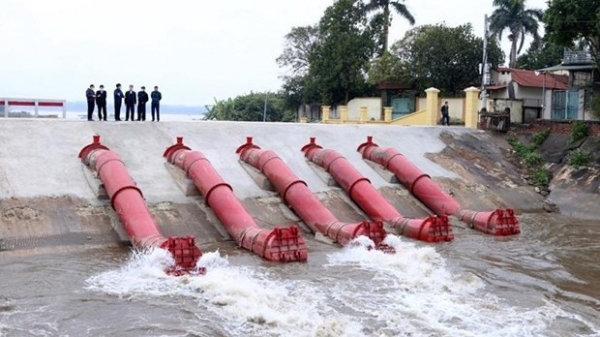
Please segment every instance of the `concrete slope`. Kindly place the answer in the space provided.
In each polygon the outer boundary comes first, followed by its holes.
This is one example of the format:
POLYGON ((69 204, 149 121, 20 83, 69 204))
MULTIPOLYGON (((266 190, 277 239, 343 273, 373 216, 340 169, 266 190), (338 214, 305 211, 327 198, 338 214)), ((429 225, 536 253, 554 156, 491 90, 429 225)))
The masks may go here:
MULTIPOLYGON (((453 178, 458 176, 425 158, 425 153, 441 151, 445 146, 438 136, 442 128, 430 128, 393 126, 254 123, 213 122, 192 122, 130 123, 47 120, 26 120, 17 119, 0 121, 0 198, 28 198, 32 197, 70 195, 92 200, 94 196, 87 184, 77 155, 81 148, 91 142, 92 135, 99 134, 104 144, 121 155, 129 171, 149 202, 170 201, 174 202, 185 201, 184 196, 164 167, 163 150, 174 142, 176 136, 184 136, 185 143, 194 149, 204 152, 225 180, 231 184, 239 198, 267 196, 267 193, 258 188, 239 164, 235 149, 244 142, 246 136, 253 136, 255 143, 263 148, 276 151, 310 187, 315 192, 322 192, 330 189, 312 170, 305 161, 300 149, 312 135, 326 147, 335 149, 345 156, 378 187, 390 186, 360 158, 355 148, 369 135, 373 135, 379 144, 385 146, 394 146, 430 175, 453 178)), ((467 130, 456 129, 461 133, 467 130)))
MULTIPOLYGON (((235 193, 244 203, 260 225, 266 228, 300 222, 297 218, 281 201, 274 192, 261 189, 240 164, 235 150, 251 136, 259 147, 275 151, 342 221, 359 221, 367 218, 338 188, 330 186, 305 159, 300 149, 314 135, 320 145, 340 152, 365 176, 406 216, 419 217, 430 213, 400 185, 391 183, 363 160, 356 149, 370 135, 378 145, 395 147, 425 172, 440 181, 450 181, 461 185, 462 178, 429 159, 428 153, 439 153, 447 147, 439 134, 449 132, 456 136, 482 133, 462 128, 274 123, 222 122, 209 121, 193 122, 97 122, 52 120, 0 119, 0 239, 4 240, 0 250, 15 247, 32 247, 38 242, 47 245, 71 244, 76 245, 90 241, 100 243, 116 240, 113 229, 119 225, 107 201, 97 199, 84 173, 85 169, 77 156, 82 147, 90 143, 94 134, 100 135, 102 143, 120 155, 133 179, 143 192, 157 223, 166 235, 196 234, 199 243, 215 248, 227 249, 232 244, 220 242, 227 239, 214 216, 198 197, 186 197, 165 165, 164 150, 175 142, 176 136, 183 136, 186 145, 205 154, 219 173, 233 188, 235 193), (29 214, 36 214, 35 219, 28 219, 29 214), (29 240, 32 236, 40 239, 29 240)), ((483 196, 474 195, 475 200, 483 196)))

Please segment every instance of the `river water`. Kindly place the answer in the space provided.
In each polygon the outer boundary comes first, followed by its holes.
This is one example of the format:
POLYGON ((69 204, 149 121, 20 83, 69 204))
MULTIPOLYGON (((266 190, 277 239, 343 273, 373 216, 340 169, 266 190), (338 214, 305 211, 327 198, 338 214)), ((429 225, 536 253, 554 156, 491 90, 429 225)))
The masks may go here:
POLYGON ((431 245, 391 236, 388 242, 396 247, 397 255, 386 255, 377 251, 369 251, 359 245, 349 248, 336 248, 309 240, 309 263, 279 265, 267 263, 226 243, 207 248, 200 263, 209 269, 205 276, 169 277, 161 270, 170 260, 161 250, 135 254, 123 247, 104 247, 52 254, 22 255, 0 253, 0 336, 600 336, 600 224, 544 214, 521 215, 522 235, 500 239, 455 226, 456 241, 448 244, 431 245))

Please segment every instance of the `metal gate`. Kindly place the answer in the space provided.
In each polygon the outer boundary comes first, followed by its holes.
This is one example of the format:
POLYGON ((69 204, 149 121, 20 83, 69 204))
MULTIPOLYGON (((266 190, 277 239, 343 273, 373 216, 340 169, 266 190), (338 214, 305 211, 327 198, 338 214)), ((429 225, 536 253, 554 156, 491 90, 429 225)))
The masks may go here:
POLYGON ((579 102, 579 93, 577 89, 573 90, 557 90, 553 91, 552 96, 552 111, 551 120, 575 120, 578 118, 579 102))
POLYGON ((392 118, 394 119, 402 116, 408 114, 415 112, 415 96, 407 93, 403 93, 392 97, 391 101, 392 113, 392 118))

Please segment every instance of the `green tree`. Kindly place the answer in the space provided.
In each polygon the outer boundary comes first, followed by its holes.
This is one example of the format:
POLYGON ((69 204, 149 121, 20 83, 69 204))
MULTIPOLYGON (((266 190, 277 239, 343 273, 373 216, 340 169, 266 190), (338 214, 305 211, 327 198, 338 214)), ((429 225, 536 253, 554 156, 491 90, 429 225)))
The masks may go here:
POLYGON ((211 120, 252 121, 263 121, 263 117, 266 116, 266 121, 274 122, 283 121, 289 121, 294 119, 289 116, 295 116, 295 114, 286 109, 284 97, 281 93, 271 93, 267 92, 257 93, 252 92, 249 94, 237 96, 233 99, 229 98, 224 100, 219 101, 215 100, 215 104, 205 115, 204 119, 211 120), (266 100, 267 106, 266 115, 264 109, 266 100))
POLYGON ((276 61, 280 67, 289 67, 294 74, 299 74, 303 75, 307 73, 310 65, 310 60, 315 48, 319 42, 319 30, 317 26, 307 26, 303 27, 293 27, 290 33, 285 36, 286 44, 283 52, 276 60, 276 61))
POLYGON ((297 75, 295 76, 287 76, 283 78, 284 82, 282 86, 281 94, 283 98, 285 109, 292 111, 297 111, 298 107, 303 107, 307 104, 312 103, 319 102, 319 94, 314 82, 311 81, 311 77, 297 75))
POLYGON ((522 50, 525 38, 527 34, 532 35, 535 44, 539 43, 540 37, 538 32, 539 28, 539 20, 541 20, 543 12, 538 9, 527 9, 525 6, 525 0, 494 0, 493 4, 496 8, 493 12, 490 18, 490 32, 500 41, 505 30, 509 31, 508 37, 511 42, 511 47, 509 57, 509 67, 513 68, 516 66, 517 56, 522 50))
POLYGON ((516 67, 522 69, 533 70, 545 68, 557 65, 561 63, 563 56, 563 47, 557 45, 557 44, 547 41, 541 41, 542 45, 540 47, 533 42, 526 53, 517 58, 516 67))
POLYGON ((574 43, 583 41, 590 51, 598 67, 600 68, 600 1, 596 0, 549 0, 547 9, 544 14, 544 21, 546 25, 546 31, 550 41, 564 47, 569 47, 574 43))
MULTIPOLYGON (((447 95, 462 95, 465 88, 482 83, 479 68, 483 51, 483 40, 473 34, 471 25, 467 24, 456 27, 448 27, 444 24, 419 26, 407 32, 402 40, 395 43, 392 47, 392 51, 405 65, 403 69, 406 69, 413 80, 417 89, 421 91, 434 86, 447 95)), ((495 39, 491 39, 488 48, 488 61, 494 66, 504 63, 504 56, 495 39)))
POLYGON ((376 12, 371 21, 376 24, 372 27, 382 26, 382 31, 379 43, 381 47, 379 55, 383 55, 388 49, 389 31, 392 21, 392 12, 396 13, 408 21, 412 25, 416 24, 413 16, 404 4, 403 5, 404 0, 369 0, 364 8, 367 13, 376 12))
POLYGON ((381 57, 374 59, 371 63, 368 73, 368 82, 374 85, 377 85, 383 82, 409 82, 410 80, 406 66, 398 56, 386 51, 381 57))
POLYGON ((315 50, 310 59, 309 75, 314 82, 319 92, 323 103, 336 104, 343 101, 347 103, 353 96, 362 94, 367 88, 366 71, 374 51, 373 32, 367 24, 365 12, 359 8, 359 0, 337 0, 333 5, 327 8, 319 24, 320 42, 315 46, 315 50))

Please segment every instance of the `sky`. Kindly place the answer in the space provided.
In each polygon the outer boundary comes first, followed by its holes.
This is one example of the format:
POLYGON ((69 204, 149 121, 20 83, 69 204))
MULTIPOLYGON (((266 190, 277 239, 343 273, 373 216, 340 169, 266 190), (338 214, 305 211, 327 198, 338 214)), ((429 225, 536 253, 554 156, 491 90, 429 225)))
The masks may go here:
MULTIPOLYGON (((277 66, 275 59, 282 53, 285 43, 284 36, 295 26, 316 24, 334 0, 231 0, 227 1, 167 0, 3 0, 0 15, 0 97, 62 99, 82 102, 87 86, 104 84, 109 91, 119 82, 125 87, 132 83, 136 89, 143 85, 148 89, 158 85, 163 95, 163 102, 170 104, 197 105, 212 104, 214 100, 260 91, 276 91, 282 86, 280 77, 288 71, 277 66)), ((477 35, 483 36, 484 15, 493 12, 492 0, 406 0, 405 3, 415 18, 417 25, 445 22, 449 27, 471 22, 477 35)), ((411 26, 396 15, 390 29, 390 44, 401 38, 411 26)), ((527 7, 545 9, 547 0, 527 0, 527 7)), ((509 41, 502 41, 503 50, 508 55, 509 41)))

